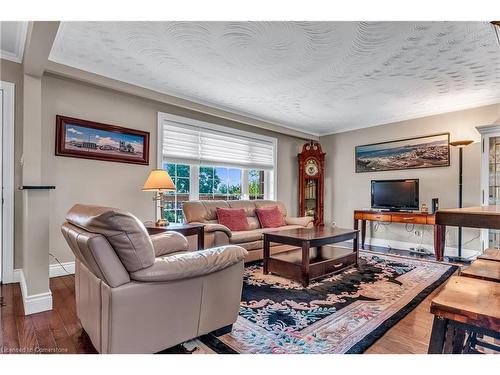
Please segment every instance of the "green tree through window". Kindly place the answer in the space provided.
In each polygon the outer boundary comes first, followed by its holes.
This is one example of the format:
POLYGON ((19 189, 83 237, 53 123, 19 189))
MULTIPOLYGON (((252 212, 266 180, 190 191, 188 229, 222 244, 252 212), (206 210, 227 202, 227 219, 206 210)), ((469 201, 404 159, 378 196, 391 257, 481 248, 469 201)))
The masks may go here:
POLYGON ((264 171, 256 170, 249 170, 248 180, 249 188, 249 199, 264 199, 264 171))
POLYGON ((164 206, 165 206, 163 214, 165 219, 170 222, 182 222, 184 218, 182 208, 182 203, 189 200, 190 184, 190 165, 172 164, 164 164, 164 167, 171 177, 176 187, 176 192, 164 192, 164 206))
POLYGON ((201 200, 212 200, 217 199, 228 200, 241 199, 241 178, 242 170, 237 168, 211 167, 201 166, 199 172, 199 192, 201 200))
POLYGON ((165 163, 164 167, 171 177, 176 187, 176 192, 164 192, 164 204, 165 208, 163 214, 164 218, 170 222, 182 222, 184 219, 182 208, 182 204, 190 199, 209 200, 236 200, 241 199, 243 191, 242 184, 242 179, 243 173, 248 173, 248 185, 247 189, 249 199, 264 199, 264 171, 260 170, 251 170, 245 171, 238 168, 216 167, 203 166, 197 167, 190 167, 189 165, 165 163), (192 181, 198 184, 199 192, 198 196, 190 196, 191 168, 198 168, 198 181, 192 181))

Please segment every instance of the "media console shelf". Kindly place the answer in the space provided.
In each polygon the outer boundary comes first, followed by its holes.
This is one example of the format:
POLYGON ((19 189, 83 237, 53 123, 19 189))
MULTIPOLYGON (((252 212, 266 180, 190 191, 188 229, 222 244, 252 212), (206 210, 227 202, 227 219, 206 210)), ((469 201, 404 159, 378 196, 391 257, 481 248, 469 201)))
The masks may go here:
POLYGON ((365 210, 354 210, 354 229, 359 229, 359 221, 361 221, 361 234, 360 239, 361 243, 360 245, 363 250, 364 248, 366 233, 366 221, 374 221, 392 223, 414 224, 433 225, 434 229, 434 242, 435 256, 438 261, 443 259, 442 249, 437 246, 437 227, 435 224, 435 215, 430 213, 425 213, 417 211, 415 212, 387 211, 365 210))

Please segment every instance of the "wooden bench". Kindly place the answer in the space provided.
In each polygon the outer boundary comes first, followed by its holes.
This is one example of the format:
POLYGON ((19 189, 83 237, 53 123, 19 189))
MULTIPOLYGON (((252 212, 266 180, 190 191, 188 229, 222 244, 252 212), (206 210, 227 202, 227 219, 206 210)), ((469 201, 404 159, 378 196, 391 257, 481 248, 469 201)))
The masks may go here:
POLYGON ((478 259, 482 259, 487 260, 500 262, 500 249, 489 248, 484 251, 484 253, 479 256, 478 255, 478 259))
POLYGON ((474 260, 469 267, 465 269, 460 272, 460 276, 475 278, 484 280, 496 282, 500 282, 500 262, 493 261, 481 259, 474 260))
MULTIPOLYGON (((428 353, 461 353, 464 349, 465 333, 477 341, 476 335, 490 336, 498 340, 500 339, 500 283, 482 280, 470 277, 452 276, 442 289, 431 302, 431 313, 435 315, 429 346, 428 353)), ((481 342, 480 345, 499 351, 499 347, 492 344, 481 342)))

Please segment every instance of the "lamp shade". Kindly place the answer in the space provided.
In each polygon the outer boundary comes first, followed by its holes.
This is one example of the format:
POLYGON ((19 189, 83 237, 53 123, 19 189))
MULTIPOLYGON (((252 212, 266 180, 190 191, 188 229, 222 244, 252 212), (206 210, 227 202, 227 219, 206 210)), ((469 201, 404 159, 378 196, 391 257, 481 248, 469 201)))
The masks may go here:
POLYGON ((460 141, 456 141, 450 142, 450 145, 456 147, 460 148, 469 145, 475 141, 471 140, 458 140, 460 141))
POLYGON ((144 185, 142 190, 145 191, 171 190, 175 190, 176 188, 172 180, 167 171, 160 169, 156 169, 151 171, 144 185))

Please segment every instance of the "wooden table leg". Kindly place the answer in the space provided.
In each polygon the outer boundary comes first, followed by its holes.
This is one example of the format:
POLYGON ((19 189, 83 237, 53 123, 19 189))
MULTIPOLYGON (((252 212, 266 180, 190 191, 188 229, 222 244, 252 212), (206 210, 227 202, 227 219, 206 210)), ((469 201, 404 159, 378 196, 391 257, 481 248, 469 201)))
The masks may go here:
POLYGON ((269 274, 268 266, 268 262, 270 254, 270 242, 268 238, 264 232, 263 241, 263 273, 265 274, 269 274))
POLYGON ((309 284, 309 277, 310 255, 310 245, 309 241, 303 241, 302 244, 302 285, 306 288, 309 284))
POLYGON ((428 351, 428 354, 442 354, 446 337, 446 334, 448 326, 448 320, 438 316, 435 316, 434 318, 428 351))
POLYGON ((198 236, 197 241, 198 250, 203 250, 204 248, 204 227, 201 227, 198 232, 198 236))
MULTIPOLYGON (((359 228, 359 220, 355 218, 354 219, 353 228, 356 230, 360 229, 359 228)), ((359 237, 356 237, 355 241, 357 242, 359 241, 359 237)))
POLYGON ((446 226, 442 225, 434 225, 434 240, 435 254, 436 260, 441 261, 443 260, 445 246, 446 236, 446 226))
POLYGON ((358 264, 359 258, 359 253, 358 242, 359 232, 358 232, 356 233, 355 233, 353 241, 353 252, 356 253, 356 261, 355 265, 357 268, 358 264))
POLYGON ((464 349, 464 345, 466 336, 466 332, 463 328, 459 327, 454 327, 453 339, 452 344, 452 354, 462 354, 462 353, 464 349))
POLYGON ((366 220, 361 220, 361 248, 364 249, 365 249, 365 245, 366 229, 366 220))

